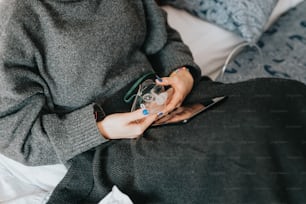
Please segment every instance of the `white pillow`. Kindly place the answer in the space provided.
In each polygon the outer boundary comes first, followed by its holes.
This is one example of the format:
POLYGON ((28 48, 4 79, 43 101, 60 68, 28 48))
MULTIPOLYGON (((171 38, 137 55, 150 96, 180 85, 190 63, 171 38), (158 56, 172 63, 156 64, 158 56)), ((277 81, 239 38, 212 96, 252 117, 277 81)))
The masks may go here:
MULTIPOLYGON (((243 39, 237 35, 229 31, 223 29, 213 24, 200 19, 190 14, 183 10, 176 9, 170 6, 163 6, 163 9, 167 12, 169 25, 174 28, 180 33, 183 40, 190 48, 193 54, 195 61, 200 67, 202 71, 202 75, 208 76, 214 80, 219 76, 222 71, 222 68, 229 54, 240 44, 244 43, 243 39)), ((304 0, 279 0, 268 21, 264 29, 268 29, 279 16, 295 6, 304 0)))

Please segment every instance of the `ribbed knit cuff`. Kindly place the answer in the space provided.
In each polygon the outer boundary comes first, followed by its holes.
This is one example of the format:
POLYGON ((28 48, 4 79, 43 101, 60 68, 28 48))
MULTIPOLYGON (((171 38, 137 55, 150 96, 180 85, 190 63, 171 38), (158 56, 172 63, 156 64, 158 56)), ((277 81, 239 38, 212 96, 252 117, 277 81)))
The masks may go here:
POLYGON ((44 116, 43 121, 47 134, 54 146, 56 152, 59 158, 64 162, 65 162, 77 155, 99 145, 100 144, 107 141, 100 133, 98 130, 95 119, 93 113, 93 106, 92 104, 80 109, 72 112, 61 117, 55 114, 44 116))
POLYGON ((196 65, 188 65, 190 64, 184 66, 187 68, 188 68, 194 80, 194 86, 195 86, 200 82, 201 78, 201 72, 200 68, 196 65))

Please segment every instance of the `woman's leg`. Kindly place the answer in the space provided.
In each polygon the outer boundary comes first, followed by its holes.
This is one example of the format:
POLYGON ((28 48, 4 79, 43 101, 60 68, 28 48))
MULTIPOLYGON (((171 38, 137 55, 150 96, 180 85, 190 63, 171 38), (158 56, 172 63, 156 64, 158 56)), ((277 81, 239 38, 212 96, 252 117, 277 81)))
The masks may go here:
POLYGON ((86 199, 99 200, 109 191, 113 185, 117 185, 124 193, 128 194, 135 203, 269 203, 278 202, 297 203, 306 199, 305 193, 306 177, 305 173, 306 165, 305 157, 306 117, 306 86, 298 82, 278 79, 259 79, 233 84, 222 84, 203 80, 186 101, 194 102, 217 96, 227 95, 228 99, 223 103, 198 116, 185 125, 176 125, 152 128, 148 129, 142 137, 136 140, 128 140, 112 141, 98 148, 94 151, 81 155, 72 163, 72 167, 77 167, 72 171, 69 182, 63 180, 63 185, 59 185, 55 194, 73 183, 78 184, 77 176, 85 175, 86 181, 91 189, 89 195, 86 199))

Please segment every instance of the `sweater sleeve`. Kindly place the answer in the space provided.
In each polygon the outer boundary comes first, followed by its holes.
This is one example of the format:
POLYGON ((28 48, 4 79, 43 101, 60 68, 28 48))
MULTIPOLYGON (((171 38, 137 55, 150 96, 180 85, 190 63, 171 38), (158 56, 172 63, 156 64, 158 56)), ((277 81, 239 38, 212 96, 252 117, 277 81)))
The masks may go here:
POLYGON ((0 152, 5 155, 15 160, 23 163, 27 165, 42 165, 58 163, 64 163, 79 153, 86 151, 106 141, 99 132, 94 119, 93 110, 93 104, 86 104, 82 107, 72 109, 68 111, 57 111, 56 106, 53 102, 49 88, 40 74, 43 68, 37 64, 42 64, 43 58, 41 54, 42 50, 36 45, 35 34, 20 20, 14 20, 14 16, 10 16, 10 21, 3 25, 2 33, 0 37, 0 140, 0 152))
POLYGON ((147 20, 147 37, 146 42, 144 48, 145 52, 147 53, 154 68, 161 76, 166 76, 176 69, 184 66, 188 67, 196 83, 200 80, 201 75, 201 71, 197 64, 194 62, 192 54, 188 46, 184 44, 178 32, 169 26, 167 22, 167 17, 165 12, 158 6, 154 0, 149 0, 144 2, 147 20))

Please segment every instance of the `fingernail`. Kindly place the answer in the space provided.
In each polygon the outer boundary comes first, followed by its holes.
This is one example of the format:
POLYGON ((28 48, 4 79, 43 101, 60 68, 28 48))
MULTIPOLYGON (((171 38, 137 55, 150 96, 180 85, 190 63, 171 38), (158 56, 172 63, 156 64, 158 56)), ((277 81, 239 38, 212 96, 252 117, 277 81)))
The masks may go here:
POLYGON ((146 109, 143 109, 142 111, 143 115, 148 115, 149 113, 150 112, 146 109))
POLYGON ((142 102, 140 105, 141 110, 142 109, 146 109, 144 104, 142 102))
POLYGON ((164 81, 161 79, 163 78, 161 78, 157 75, 155 75, 157 80, 160 82, 164 81))
POLYGON ((159 117, 161 117, 163 114, 163 112, 160 112, 156 115, 159 117))

